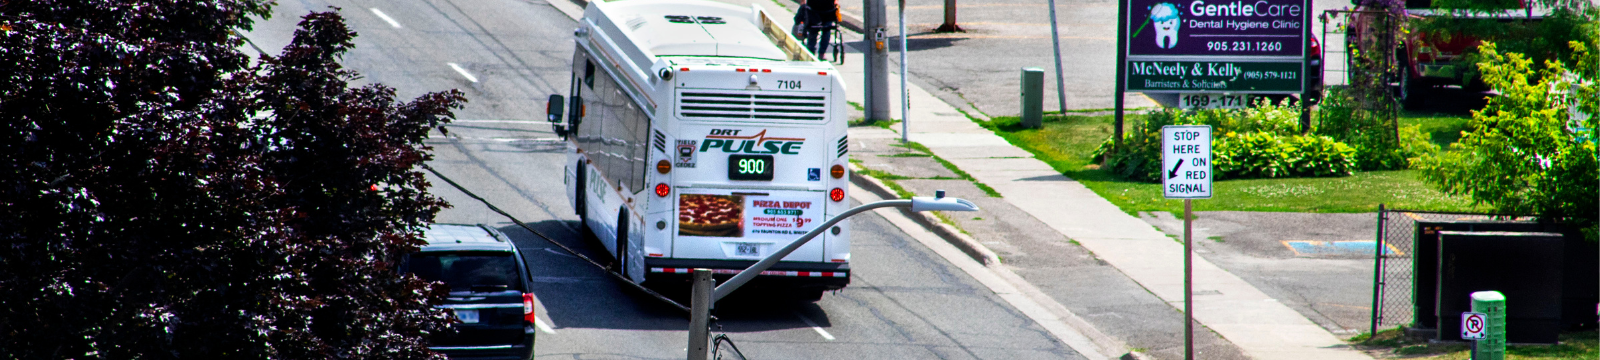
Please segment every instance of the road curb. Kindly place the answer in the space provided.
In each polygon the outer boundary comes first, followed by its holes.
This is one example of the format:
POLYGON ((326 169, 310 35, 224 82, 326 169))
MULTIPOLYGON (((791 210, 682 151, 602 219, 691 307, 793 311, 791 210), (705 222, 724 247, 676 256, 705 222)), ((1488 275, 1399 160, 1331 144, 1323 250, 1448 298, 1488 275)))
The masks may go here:
MULTIPOLYGON (((979 243, 974 239, 964 234, 958 229, 943 222, 933 215, 919 212, 913 212, 906 208, 897 208, 901 213, 962 251, 974 260, 985 266, 991 266, 1000 264, 1000 260, 994 252, 979 243)), ((850 175, 851 182, 885 199, 896 199, 900 196, 878 179, 852 171, 850 175)))

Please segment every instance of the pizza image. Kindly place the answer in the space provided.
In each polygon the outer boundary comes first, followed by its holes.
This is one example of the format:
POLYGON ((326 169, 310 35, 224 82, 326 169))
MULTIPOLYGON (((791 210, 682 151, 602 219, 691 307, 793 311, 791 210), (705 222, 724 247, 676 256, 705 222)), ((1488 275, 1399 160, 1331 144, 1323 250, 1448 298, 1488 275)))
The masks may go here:
POLYGON ((736 195, 718 195, 684 194, 679 197, 679 235, 718 237, 740 237, 742 233, 743 207, 743 197, 736 195))

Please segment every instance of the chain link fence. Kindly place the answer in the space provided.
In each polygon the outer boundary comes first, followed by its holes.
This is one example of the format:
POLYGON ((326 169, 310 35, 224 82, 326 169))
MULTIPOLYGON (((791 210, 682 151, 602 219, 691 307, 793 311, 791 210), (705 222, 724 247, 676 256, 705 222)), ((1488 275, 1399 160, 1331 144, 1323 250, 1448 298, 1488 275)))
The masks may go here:
MULTIPOLYGON (((1432 267, 1430 259, 1417 259, 1417 255, 1428 256, 1437 252, 1436 244, 1419 247, 1416 241, 1420 230, 1431 236, 1433 229, 1419 229, 1418 223, 1500 220, 1504 217, 1492 214, 1437 212, 1396 209, 1386 209, 1381 204, 1377 217, 1377 239, 1374 251, 1375 256, 1373 300, 1370 331, 1375 335, 1378 330, 1403 326, 1433 327, 1433 317, 1430 311, 1419 315, 1416 305, 1418 300, 1432 304, 1432 281, 1423 281, 1424 289, 1419 289, 1417 280, 1418 266, 1432 267)), ((1431 270, 1426 270, 1422 273, 1431 274, 1431 270)))

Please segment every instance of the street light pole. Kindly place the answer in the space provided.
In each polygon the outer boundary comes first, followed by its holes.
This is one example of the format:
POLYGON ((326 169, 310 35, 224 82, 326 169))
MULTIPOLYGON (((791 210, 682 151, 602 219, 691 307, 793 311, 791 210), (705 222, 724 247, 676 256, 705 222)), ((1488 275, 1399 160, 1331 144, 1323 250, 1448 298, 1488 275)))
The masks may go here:
POLYGON ((980 208, 970 201, 958 198, 946 198, 944 190, 937 190, 935 197, 914 197, 910 199, 885 200, 861 205, 847 210, 820 224, 788 245, 737 274, 711 291, 707 289, 714 281, 710 280, 710 271, 705 269, 697 269, 694 274, 696 281, 694 286, 691 316, 690 341, 688 349, 688 358, 692 360, 706 359, 706 349, 703 345, 708 337, 709 309, 713 308, 716 301, 720 300, 775 264, 780 260, 846 218, 870 210, 889 207, 909 208, 913 212, 932 211, 976 211, 980 208))
POLYGON ((723 298, 794 251, 842 220, 865 211, 888 207, 903 207, 917 212, 926 211, 975 211, 979 209, 977 205, 967 200, 943 196, 943 190, 938 190, 935 197, 915 197, 911 199, 886 200, 861 205, 847 210, 812 229, 795 241, 739 273, 716 288, 711 301, 714 302, 723 298))

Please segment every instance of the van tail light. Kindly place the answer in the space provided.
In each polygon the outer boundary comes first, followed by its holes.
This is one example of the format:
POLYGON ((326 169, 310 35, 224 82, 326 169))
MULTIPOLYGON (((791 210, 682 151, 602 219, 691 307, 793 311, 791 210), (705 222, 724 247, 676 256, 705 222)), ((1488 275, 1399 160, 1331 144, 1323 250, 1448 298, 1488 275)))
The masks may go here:
POLYGON ((841 188, 834 188, 829 192, 829 196, 832 201, 837 202, 843 201, 845 196, 844 190, 841 188))
POLYGON ((667 197, 670 193, 670 186, 664 183, 658 183, 654 189, 655 194, 661 197, 667 197))
POLYGON ((522 297, 524 320, 529 323, 533 323, 537 321, 537 318, 534 309, 534 294, 524 293, 522 297))

